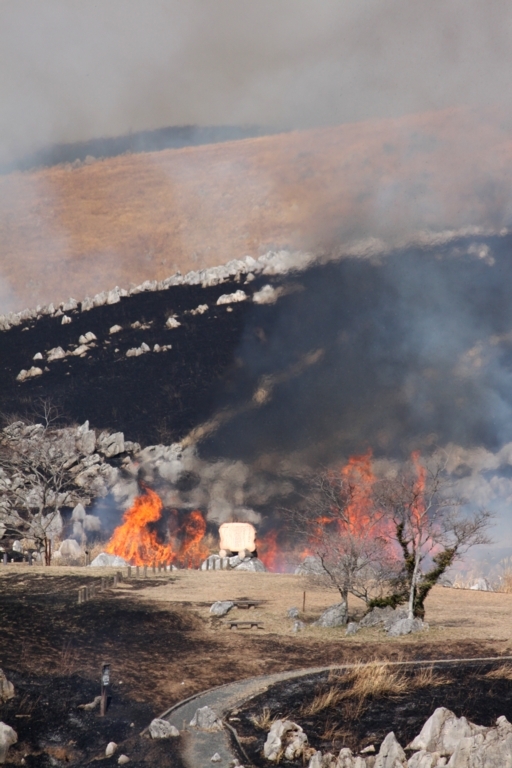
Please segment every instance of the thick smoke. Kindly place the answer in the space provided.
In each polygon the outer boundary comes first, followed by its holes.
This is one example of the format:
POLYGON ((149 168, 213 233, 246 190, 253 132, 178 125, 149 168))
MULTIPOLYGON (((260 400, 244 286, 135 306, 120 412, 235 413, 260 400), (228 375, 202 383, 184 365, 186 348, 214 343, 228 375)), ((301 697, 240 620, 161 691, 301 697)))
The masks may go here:
POLYGON ((0 164, 54 141, 73 141, 168 125, 249 123, 301 127, 401 114, 463 104, 478 105, 501 101, 508 92, 512 66, 509 33, 512 11, 506 0, 457 0, 411 3, 406 0, 345 0, 279 0, 244 1, 170 0, 113 0, 100 4, 69 0, 27 1, 3 0, 0 9, 0 46, 3 74, 1 81, 0 164))

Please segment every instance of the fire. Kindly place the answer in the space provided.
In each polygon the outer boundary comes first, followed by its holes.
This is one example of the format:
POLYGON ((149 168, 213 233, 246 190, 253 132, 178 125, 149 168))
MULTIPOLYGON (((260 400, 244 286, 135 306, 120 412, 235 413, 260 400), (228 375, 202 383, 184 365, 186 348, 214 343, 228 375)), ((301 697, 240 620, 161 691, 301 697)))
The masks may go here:
POLYGON ((374 501, 372 495, 373 486, 376 480, 372 467, 372 452, 370 448, 365 454, 351 457, 341 471, 341 477, 349 492, 349 500, 344 512, 347 523, 348 532, 354 535, 361 534, 368 530, 372 517, 374 501))
POLYGON ((198 567, 203 559, 208 556, 209 552, 203 541, 206 528, 206 523, 200 511, 196 510, 189 513, 183 525, 178 529, 179 539, 165 544, 159 543, 156 531, 151 529, 151 524, 157 523, 161 518, 163 503, 156 492, 146 487, 143 494, 136 498, 132 507, 123 514, 123 524, 116 528, 106 548, 107 553, 118 555, 133 565, 151 565, 156 563, 175 564, 186 567, 198 567))
POLYGON ((278 543, 278 539, 279 531, 275 530, 271 530, 262 539, 257 541, 257 546, 258 556, 268 570, 274 572, 286 572, 286 566, 284 554, 278 543))

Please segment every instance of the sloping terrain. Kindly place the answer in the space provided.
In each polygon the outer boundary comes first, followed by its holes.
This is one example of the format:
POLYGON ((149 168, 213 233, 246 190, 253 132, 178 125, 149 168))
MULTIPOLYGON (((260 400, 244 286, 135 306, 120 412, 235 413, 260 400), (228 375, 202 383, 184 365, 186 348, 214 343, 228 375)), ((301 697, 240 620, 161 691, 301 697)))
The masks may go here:
POLYGON ((440 230, 474 225, 499 228, 509 223, 509 178, 512 159, 510 124, 498 115, 460 109, 193 147, 119 156, 76 168, 68 164, 26 173, 13 173, 0 178, 0 296, 2 311, 65 299, 72 294, 78 299, 117 284, 123 286, 149 279, 163 279, 178 268, 185 272, 282 247, 319 250, 373 235, 396 243, 419 229, 440 230))

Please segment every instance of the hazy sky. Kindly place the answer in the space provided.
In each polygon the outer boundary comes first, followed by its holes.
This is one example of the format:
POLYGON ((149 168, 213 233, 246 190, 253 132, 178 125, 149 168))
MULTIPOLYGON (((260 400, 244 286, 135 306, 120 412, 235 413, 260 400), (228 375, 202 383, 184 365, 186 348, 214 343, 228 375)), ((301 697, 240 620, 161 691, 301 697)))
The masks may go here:
POLYGON ((255 123, 298 127, 393 115, 457 104, 505 102, 512 83, 512 3, 504 0, 272 0, 0 0, 0 163, 53 141, 70 141, 170 125, 189 124, 255 123))

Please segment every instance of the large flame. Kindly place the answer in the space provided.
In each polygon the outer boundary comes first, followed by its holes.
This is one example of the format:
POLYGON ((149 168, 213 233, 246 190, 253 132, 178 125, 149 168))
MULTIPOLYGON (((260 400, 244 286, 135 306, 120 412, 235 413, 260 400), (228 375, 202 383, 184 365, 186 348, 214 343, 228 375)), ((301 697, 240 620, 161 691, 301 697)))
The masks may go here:
POLYGON ((209 553, 203 542, 206 527, 206 523, 200 511, 196 510, 189 513, 178 533, 180 539, 161 544, 158 540, 156 531, 151 529, 151 524, 158 522, 161 518, 163 504, 157 492, 145 487, 145 492, 136 498, 132 507, 123 514, 123 524, 116 528, 106 548, 107 553, 118 555, 133 565, 173 564, 191 568, 198 567, 209 553))

